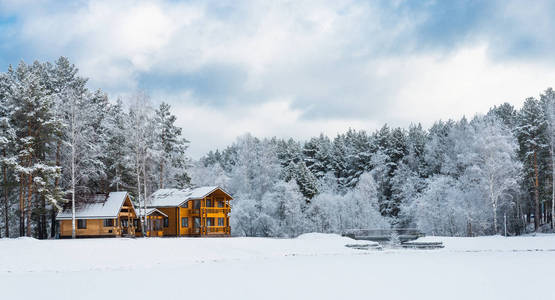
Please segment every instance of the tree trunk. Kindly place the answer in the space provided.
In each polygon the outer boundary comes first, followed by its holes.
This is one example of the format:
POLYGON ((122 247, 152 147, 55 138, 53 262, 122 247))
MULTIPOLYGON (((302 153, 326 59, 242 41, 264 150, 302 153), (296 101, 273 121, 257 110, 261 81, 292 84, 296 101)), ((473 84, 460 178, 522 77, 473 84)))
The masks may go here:
MULTIPOLYGON (((140 208, 141 200, 141 194, 140 175, 140 165, 139 150, 137 150, 136 153, 136 160, 137 168, 136 166, 137 184, 137 190, 138 202, 140 208)), ((145 229, 146 225, 143 217, 142 228, 143 237, 146 237, 146 233, 145 229)), ((146 215, 146 211, 142 211, 144 212, 142 213, 146 215)))
POLYGON ((535 150, 534 151, 534 164, 535 180, 534 184, 535 202, 534 223, 534 224, 535 231, 538 231, 540 224, 540 217, 541 219, 540 213, 539 192, 539 174, 537 160, 537 154, 535 150))
POLYGON ((164 173, 163 175, 164 167, 162 160, 160 162, 160 175, 159 188, 161 189, 164 187, 163 182, 164 173))
POLYGON ((76 191, 75 186, 76 188, 75 167, 75 144, 76 140, 75 135, 76 135, 75 128, 76 121, 75 118, 75 98, 72 107, 72 116, 71 124, 72 122, 71 135, 71 169, 72 191, 72 239, 76 238, 75 210, 75 195, 76 191))
POLYGON ((75 170, 74 153, 74 149, 72 145, 72 193, 72 239, 76 238, 75 211, 75 170))
MULTIPOLYGON (((4 199, 4 216, 5 228, 4 226, 5 232, 5 237, 9 239, 9 207, 8 182, 7 171, 7 167, 4 163, 3 167, 3 171, 4 199)), ((6 151, 7 150, 3 149, 3 154, 5 158, 6 156, 6 151)))
MULTIPOLYGON (((56 219, 57 209, 55 205, 53 205, 51 212, 51 226, 50 237, 53 238, 56 236, 57 230, 57 224, 56 219)), ((60 159, 61 142, 60 138, 57 142, 56 157, 56 167, 60 167, 61 164, 60 159)), ((59 183, 59 177, 55 178, 54 186, 54 190, 57 194, 58 191, 59 183)))
POLYGON ((504 236, 507 236, 507 221, 506 212, 504 215, 504 236))
POLYGON ((39 219, 40 226, 39 235, 39 239, 46 239, 48 235, 47 232, 47 227, 46 208, 46 201, 45 197, 41 194, 40 205, 41 206, 40 213, 40 221, 39 219))
MULTIPOLYGON (((146 176, 146 161, 145 163, 146 157, 144 157, 143 160, 143 187, 144 191, 143 196, 143 208, 144 212, 143 217, 143 222, 146 226, 147 217, 146 216, 146 205, 147 195, 146 176)), ((146 231, 144 231, 142 236, 146 236, 146 231)), ((179 232, 177 232, 176 235, 179 235, 179 232)))
POLYGON ((472 229, 472 220, 469 218, 467 221, 467 235, 468 237, 472 237, 473 236, 472 229))
POLYGON ((26 236, 31 237, 31 218, 32 206, 32 202, 31 200, 34 192, 33 189, 33 181, 34 177, 31 174, 27 176, 29 178, 27 183, 28 187, 26 210, 26 217, 27 221, 26 226, 26 236))
POLYGON ((24 193, 25 185, 24 174, 20 174, 19 195, 19 236, 21 237, 25 235, 25 216, 24 193))
POLYGON ((493 179, 491 175, 489 179, 490 181, 490 200, 492 205, 493 213, 493 220, 494 234, 497 234, 498 232, 497 219, 497 198, 496 200, 494 195, 493 188, 493 179))
POLYGON ((56 207, 54 206, 51 211, 50 222, 51 222, 51 226, 50 237, 55 239, 58 228, 57 227, 57 223, 56 219, 57 211, 56 207))
MULTIPOLYGON (((554 145, 555 141, 552 140, 551 145, 551 150, 552 170, 552 191, 551 212, 551 229, 554 229, 555 211, 555 152, 554 145)), ((554 139, 553 136, 552 139, 554 139)))

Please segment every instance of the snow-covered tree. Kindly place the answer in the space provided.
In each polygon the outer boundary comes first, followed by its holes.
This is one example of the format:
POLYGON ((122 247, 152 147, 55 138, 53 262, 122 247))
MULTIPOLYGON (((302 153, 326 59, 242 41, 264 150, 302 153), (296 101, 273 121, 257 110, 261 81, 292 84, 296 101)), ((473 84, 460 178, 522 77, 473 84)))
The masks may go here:
POLYGON ((274 185, 273 189, 265 194, 262 199, 262 211, 267 215, 273 217, 277 224, 278 228, 273 230, 278 233, 277 235, 292 237, 296 236, 302 233, 306 230, 306 226, 303 211, 303 205, 305 205, 303 195, 300 193, 299 188, 293 181, 288 182, 280 181, 274 185))
POLYGON ((436 175, 427 180, 427 187, 420 197, 415 202, 415 216, 418 227, 425 232, 434 235, 457 235, 458 230, 455 224, 455 216, 453 206, 451 202, 454 198, 451 194, 455 191, 455 182, 451 177, 443 175, 436 175))
POLYGON ((78 193, 89 193, 87 183, 91 180, 104 175, 104 165, 101 158, 103 151, 102 144, 98 142, 106 139, 103 133, 98 131, 97 127, 91 126, 91 116, 90 111, 98 111, 96 103, 90 100, 94 95, 84 94, 69 87, 61 91, 62 102, 66 104, 67 130, 67 140, 65 144, 69 148, 70 152, 68 161, 70 173, 71 185, 70 191, 71 195, 72 219, 72 238, 75 238, 76 230, 75 215, 76 197, 78 193))
POLYGON ((46 153, 50 144, 54 137, 54 132, 58 129, 59 125, 53 113, 53 98, 47 94, 42 78, 43 67, 36 61, 32 66, 21 62, 15 71, 7 74, 12 78, 13 85, 10 96, 12 115, 12 122, 17 136, 15 150, 17 157, 14 167, 14 172, 19 185, 19 205, 20 235, 32 236, 31 215, 33 208, 34 195, 38 193, 41 205, 44 210, 44 200, 56 201, 56 197, 49 185, 51 180, 59 175, 59 168, 53 166, 46 161, 46 153))
POLYGON ((475 168, 479 168, 480 175, 484 177, 487 188, 488 201, 492 211, 493 219, 493 233, 499 232, 498 221, 498 211, 499 207, 509 205, 505 202, 510 201, 511 193, 518 185, 521 165, 516 156, 518 149, 516 140, 507 127, 500 120, 495 117, 486 117, 484 118, 478 118, 473 124, 475 133, 472 145, 473 153, 468 158, 472 161, 468 162, 475 168))
MULTIPOLYGON (((148 129, 152 129, 150 120, 152 113, 152 108, 150 102, 150 97, 144 92, 140 92, 133 95, 130 100, 131 104, 128 117, 129 123, 127 127, 129 131, 128 135, 129 139, 129 143, 133 152, 134 167, 136 180, 136 203, 145 211, 148 193, 147 186, 147 162, 150 158, 151 153, 149 150, 149 145, 153 138, 148 129)), ((146 214, 144 214, 143 227, 143 232, 145 232, 146 214)))
POLYGON ((539 101, 533 98, 528 98, 521 109, 518 117, 519 121, 516 129, 520 147, 520 152, 521 158, 524 162, 524 171, 528 180, 532 187, 534 200, 534 223, 535 231, 539 229, 541 216, 540 207, 540 164, 542 164, 543 153, 546 148, 545 133, 545 119, 539 101))
POLYGON ((128 126, 127 116, 124 111, 122 99, 117 99, 116 103, 110 106, 106 120, 108 129, 106 137, 106 146, 104 150, 105 154, 105 163, 108 189, 118 191, 128 190, 132 188, 134 182, 133 177, 133 159, 129 151, 132 147, 128 138, 128 126))
POLYGON ((551 228, 554 229, 555 211, 555 92, 552 88, 548 88, 544 93, 540 95, 540 102, 544 113, 543 114, 545 118, 546 128, 546 137, 548 144, 549 153, 551 164, 551 228))
POLYGON ((159 178, 158 188, 163 188, 168 184, 173 185, 177 178, 188 177, 186 170, 187 164, 187 160, 185 153, 187 147, 188 141, 182 137, 182 128, 175 126, 176 116, 171 114, 171 108, 169 104, 162 102, 159 107, 155 112, 154 120, 156 136, 153 147, 158 151, 154 156, 157 161, 159 178))
POLYGON ((360 178, 355 188, 344 196, 345 198, 344 204, 347 213, 344 218, 349 223, 348 229, 366 229, 370 228, 377 229, 384 229, 389 228, 389 224, 381 214, 379 210, 377 185, 370 173, 363 173, 360 178))
POLYGON ((320 134, 320 136, 316 138, 312 138, 304 144, 303 150, 304 162, 308 169, 319 179, 323 177, 327 173, 331 170, 331 142, 327 136, 320 134))
POLYGON ((1 153, 0 162, 2 182, 2 188, 3 192, 0 197, 3 197, 2 213, 4 224, 4 237, 10 237, 10 211, 11 207, 10 198, 10 192, 14 181, 11 170, 14 165, 16 165, 16 157, 14 157, 14 147, 16 140, 16 132, 11 123, 12 115, 12 109, 10 101, 11 89, 13 85, 12 79, 6 74, 0 74, 0 149, 1 153))

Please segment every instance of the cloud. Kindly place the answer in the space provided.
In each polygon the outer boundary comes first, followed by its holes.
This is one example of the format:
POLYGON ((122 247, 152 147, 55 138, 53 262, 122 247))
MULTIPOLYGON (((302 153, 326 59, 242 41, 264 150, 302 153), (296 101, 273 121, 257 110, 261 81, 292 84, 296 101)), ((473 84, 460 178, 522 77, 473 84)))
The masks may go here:
POLYGON ((323 132, 333 134, 349 127, 373 129, 386 122, 396 126, 418 121, 428 125, 435 120, 487 111, 490 106, 506 101, 518 104, 524 97, 534 95, 553 84, 555 40, 549 38, 555 32, 555 3, 548 1, 357 1, 353 0, 303 1, 241 1, 231 2, 209 1, 130 0, 114 1, 0 1, 0 62, 4 67, 19 60, 52 60, 61 55, 68 56, 90 80, 91 87, 105 89, 114 97, 139 89, 148 90, 156 101, 168 100, 179 113, 178 120, 193 141, 191 153, 197 157, 206 149, 222 146, 247 130, 254 134, 305 137, 323 132))

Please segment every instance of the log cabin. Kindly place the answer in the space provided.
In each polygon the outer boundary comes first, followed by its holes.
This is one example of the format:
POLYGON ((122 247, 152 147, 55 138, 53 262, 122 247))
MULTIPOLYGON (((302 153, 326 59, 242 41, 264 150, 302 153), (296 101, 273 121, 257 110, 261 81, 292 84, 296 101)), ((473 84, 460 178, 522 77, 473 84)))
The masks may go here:
MULTIPOLYGON (((75 210, 76 226, 76 237, 110 237, 135 236, 135 222, 132 222, 138 217, 128 192, 112 192, 108 194, 99 194, 82 199, 78 203, 75 210)), ((71 238, 72 234, 72 214, 71 205, 67 205, 57 216, 56 219, 59 223, 59 234, 60 238, 71 238)))
POLYGON ((155 208, 167 216, 163 222, 163 236, 230 236, 231 230, 229 219, 231 195, 218 186, 205 186, 191 189, 162 189, 158 190, 151 195, 150 201, 147 205, 148 208, 155 208))

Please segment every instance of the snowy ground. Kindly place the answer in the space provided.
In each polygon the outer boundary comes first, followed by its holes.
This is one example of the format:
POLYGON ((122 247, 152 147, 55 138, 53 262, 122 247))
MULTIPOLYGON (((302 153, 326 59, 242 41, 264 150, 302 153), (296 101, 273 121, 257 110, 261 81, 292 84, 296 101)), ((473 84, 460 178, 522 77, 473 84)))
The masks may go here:
POLYGON ((349 299, 527 299, 540 292, 542 299, 555 299, 555 290, 553 286, 555 267, 555 235, 547 235, 505 238, 501 237, 457 238, 427 237, 422 240, 443 241, 447 247, 439 250, 420 250, 386 249, 382 251, 349 249, 343 245, 360 242, 333 235, 310 234, 294 239, 233 238, 212 239, 183 238, 55 240, 43 241, 24 239, 0 240, 0 299, 184 299, 194 297, 198 299, 349 299))

